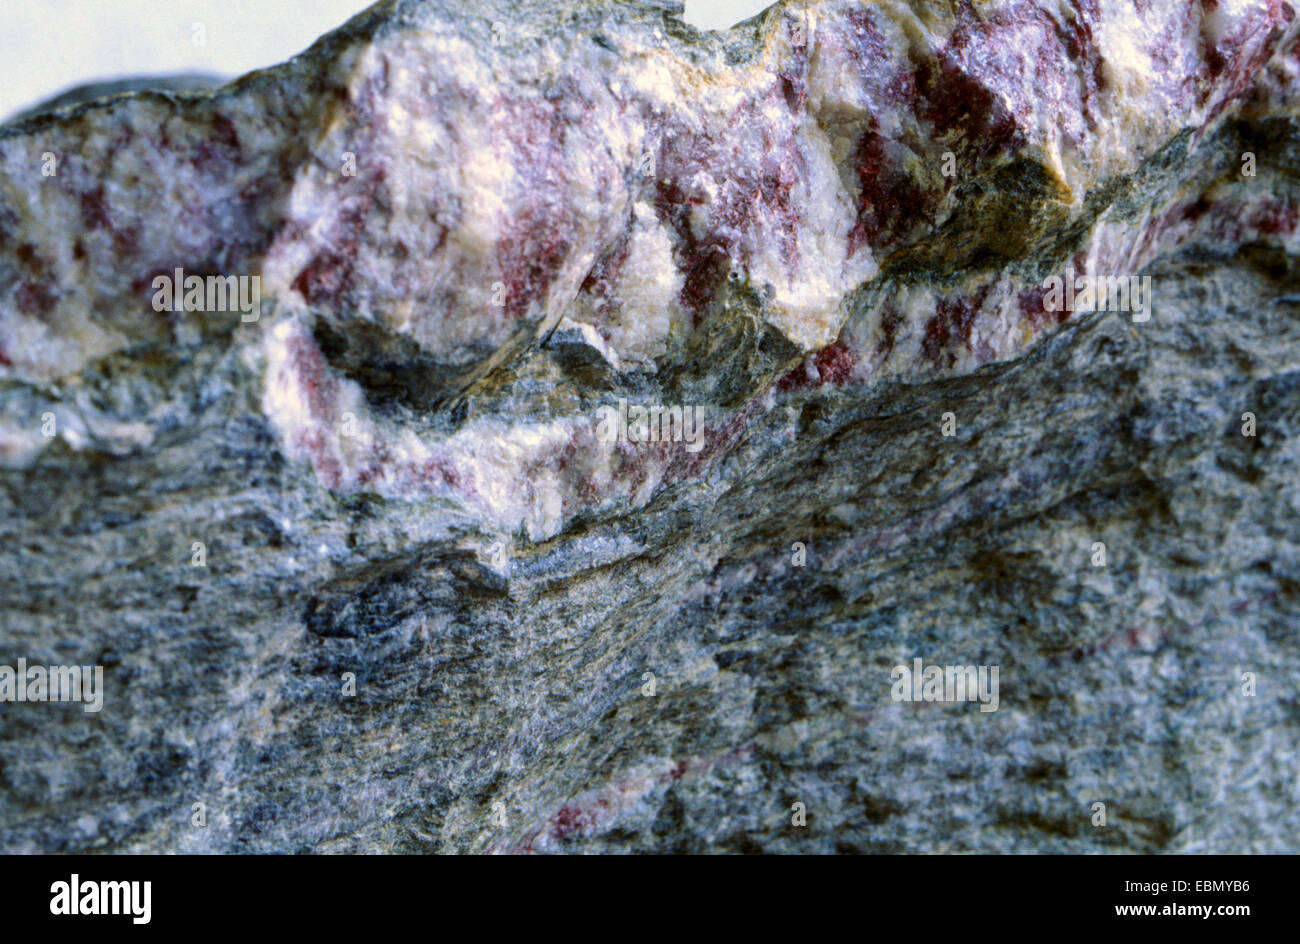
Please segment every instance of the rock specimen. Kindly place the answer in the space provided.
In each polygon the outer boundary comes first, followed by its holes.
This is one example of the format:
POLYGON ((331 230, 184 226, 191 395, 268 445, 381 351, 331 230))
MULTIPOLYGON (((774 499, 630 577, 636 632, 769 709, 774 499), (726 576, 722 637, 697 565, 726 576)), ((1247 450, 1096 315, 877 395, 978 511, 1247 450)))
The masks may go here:
POLYGON ((1217 851, 1298 851, 1300 533, 1296 433, 1300 431, 1300 21, 1289 2, 789 0, 724 34, 700 34, 680 21, 678 3, 395 0, 378 4, 288 63, 208 92, 138 91, 34 114, 0 130, 0 663, 103 667, 102 711, 35 700, 0 702, 0 851, 1217 851), (997 666, 998 704, 898 699, 897 666, 997 666))

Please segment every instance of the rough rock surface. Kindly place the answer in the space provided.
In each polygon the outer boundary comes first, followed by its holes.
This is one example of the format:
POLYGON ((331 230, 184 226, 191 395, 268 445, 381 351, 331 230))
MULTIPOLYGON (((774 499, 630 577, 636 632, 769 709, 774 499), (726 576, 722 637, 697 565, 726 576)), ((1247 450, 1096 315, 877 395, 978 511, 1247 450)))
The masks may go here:
POLYGON ((209 92, 141 91, 41 113, 0 128, 0 662, 104 665, 104 707, 0 702, 0 851, 1296 851, 1300 827, 1300 652, 1293 629, 1300 607, 1300 277, 1300 23, 1290 2, 790 0, 724 34, 697 34, 670 3, 395 0, 378 4, 292 61, 209 92), (912 661, 1001 667, 1000 708, 892 700, 891 668, 912 661), (225 310, 156 310, 154 279, 176 270, 261 279, 260 318, 225 310), (703 407, 703 444, 603 440, 599 410, 619 402, 703 407), (1048 304, 1045 279, 1072 274, 1150 278, 1149 315, 1048 304))

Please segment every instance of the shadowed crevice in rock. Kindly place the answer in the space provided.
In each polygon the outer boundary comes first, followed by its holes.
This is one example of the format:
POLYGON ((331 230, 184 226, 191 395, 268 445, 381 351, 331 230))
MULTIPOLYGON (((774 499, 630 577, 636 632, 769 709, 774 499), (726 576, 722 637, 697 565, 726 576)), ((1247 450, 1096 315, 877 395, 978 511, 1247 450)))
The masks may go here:
POLYGON ((400 0, 378 4, 289 63, 195 96, 141 93, 34 117, 0 131, 0 663, 103 665, 105 707, 0 702, 0 848, 11 851, 1295 852, 1296 652, 1300 299, 1296 13, 1288 3, 1215 12, 1203 5, 781 3, 728 33, 705 36, 674 20, 674 3, 487 3, 479 10, 400 0), (258 275, 265 303, 255 323, 228 312, 154 312, 148 275, 181 264, 188 272, 258 275), (1000 667, 1000 707, 892 700, 891 669, 912 661, 1000 667), (702 446, 603 439, 599 413, 621 401, 702 409, 702 446), (1151 279, 1149 321, 1127 310, 1051 309, 1043 280, 1066 273, 1151 279), (41 154, 60 154, 58 176, 41 177, 41 154))

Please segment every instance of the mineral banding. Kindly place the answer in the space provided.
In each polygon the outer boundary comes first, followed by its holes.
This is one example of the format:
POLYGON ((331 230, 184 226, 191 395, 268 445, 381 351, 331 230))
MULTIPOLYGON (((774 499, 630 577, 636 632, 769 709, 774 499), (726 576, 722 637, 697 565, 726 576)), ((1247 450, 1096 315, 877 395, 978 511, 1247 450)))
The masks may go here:
POLYGON ((670 0, 385 0, 286 63, 210 90, 137 89, 32 113, 0 129, 0 660, 103 665, 104 711, 73 718, 43 705, 0 703, 0 851, 446 851, 1296 852, 1300 830, 1297 612, 1300 608, 1300 282, 1300 26, 1293 3, 1136 0, 788 0, 724 33, 698 33, 670 0), (892 700, 890 671, 919 659, 929 666, 1000 666, 999 709, 986 712, 892 700), (261 315, 154 308, 154 280, 179 270, 204 278, 259 278, 261 315), (699 408, 702 447, 597 435, 603 408, 620 401, 699 408), (1144 320, 1111 304, 1055 305, 1052 278, 1140 286, 1144 320))

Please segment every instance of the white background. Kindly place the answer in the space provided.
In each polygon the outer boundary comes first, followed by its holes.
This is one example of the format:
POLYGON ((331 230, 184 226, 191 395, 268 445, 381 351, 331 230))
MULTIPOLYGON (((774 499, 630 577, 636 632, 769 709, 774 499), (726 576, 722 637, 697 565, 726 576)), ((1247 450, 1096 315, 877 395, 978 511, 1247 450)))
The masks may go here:
MULTIPOLYGON (((369 5, 369 0, 0 0, 0 119, 82 83, 134 76, 200 72, 232 77, 288 59, 369 5), (202 23, 207 34, 205 47, 193 43, 193 23, 202 23)), ((686 21, 704 29, 723 29, 764 9, 770 0, 687 0, 686 21)))

